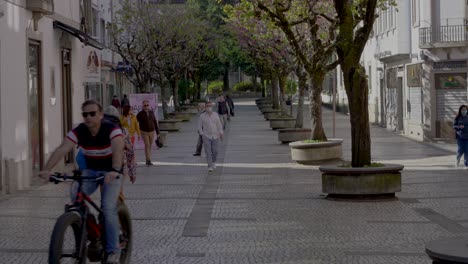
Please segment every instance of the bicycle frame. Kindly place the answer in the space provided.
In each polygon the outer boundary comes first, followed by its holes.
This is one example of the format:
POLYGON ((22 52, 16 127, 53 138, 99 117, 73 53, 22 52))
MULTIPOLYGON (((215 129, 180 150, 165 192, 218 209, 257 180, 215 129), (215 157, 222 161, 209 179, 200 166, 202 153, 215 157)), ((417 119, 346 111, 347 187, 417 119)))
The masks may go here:
MULTIPOLYGON (((98 217, 99 221, 104 221, 104 215, 102 210, 87 194, 83 193, 82 188, 83 182, 87 180, 94 181, 98 181, 102 180, 105 176, 93 177, 81 176, 81 171, 73 171, 74 176, 68 176, 60 174, 56 174, 50 177, 50 181, 56 184, 60 182, 68 180, 72 180, 78 182, 78 187, 77 192, 75 198, 72 203, 65 206, 65 212, 75 212, 79 214, 82 220, 81 230, 82 230, 80 245, 80 250, 84 250, 86 246, 86 242, 88 239, 87 232, 88 234, 87 223, 88 215, 90 214, 89 209, 86 203, 90 204, 98 213, 98 217)), ((103 230, 98 230, 102 232, 100 239, 103 240, 104 238, 103 230)), ((76 257, 74 256, 65 254, 64 256, 69 257, 76 257)), ((78 253, 82 255, 82 252, 78 253)))

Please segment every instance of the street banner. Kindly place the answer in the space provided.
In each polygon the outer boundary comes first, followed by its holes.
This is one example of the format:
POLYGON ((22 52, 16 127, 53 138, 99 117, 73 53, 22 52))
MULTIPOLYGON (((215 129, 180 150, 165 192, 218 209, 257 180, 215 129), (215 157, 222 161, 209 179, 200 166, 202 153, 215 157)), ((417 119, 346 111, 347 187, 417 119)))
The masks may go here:
MULTIPOLYGON (((154 113, 157 120, 158 122, 158 94, 129 94, 129 100, 131 108, 135 116, 141 111, 143 110, 143 101, 147 100, 149 103, 149 107, 151 108, 154 113)), ((136 137, 134 147, 135 150, 140 149, 144 149, 144 144, 143 139, 138 140, 136 137)), ((156 143, 152 142, 152 147, 153 149, 157 149, 156 143)), ((155 135, 154 139, 158 138, 157 137, 156 132, 155 135)))

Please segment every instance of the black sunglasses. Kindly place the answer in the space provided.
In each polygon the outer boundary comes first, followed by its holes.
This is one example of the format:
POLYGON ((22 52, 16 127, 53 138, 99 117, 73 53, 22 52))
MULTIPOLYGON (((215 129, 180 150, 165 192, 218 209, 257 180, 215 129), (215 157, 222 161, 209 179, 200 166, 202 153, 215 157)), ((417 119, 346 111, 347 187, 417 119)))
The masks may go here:
POLYGON ((87 116, 90 115, 92 117, 96 116, 97 111, 96 113, 96 111, 92 111, 88 112, 82 112, 82 116, 85 118, 89 117, 87 116))
POLYGON ((150 105, 147 104, 144 105, 145 107, 150 105))

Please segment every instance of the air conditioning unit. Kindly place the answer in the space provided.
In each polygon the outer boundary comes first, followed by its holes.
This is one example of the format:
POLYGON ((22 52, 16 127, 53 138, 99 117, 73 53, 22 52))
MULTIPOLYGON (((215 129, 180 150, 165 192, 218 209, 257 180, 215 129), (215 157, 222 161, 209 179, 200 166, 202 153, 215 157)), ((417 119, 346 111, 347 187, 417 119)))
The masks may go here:
POLYGON ((52 0, 27 0, 26 3, 26 9, 38 13, 50 14, 49 15, 54 13, 54 1, 52 0))

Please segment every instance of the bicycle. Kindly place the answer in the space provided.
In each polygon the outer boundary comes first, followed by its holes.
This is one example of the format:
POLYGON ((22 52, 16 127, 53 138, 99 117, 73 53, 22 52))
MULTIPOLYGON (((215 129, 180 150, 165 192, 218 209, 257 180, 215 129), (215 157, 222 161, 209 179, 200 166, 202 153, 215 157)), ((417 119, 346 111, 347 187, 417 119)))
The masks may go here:
MULTIPOLYGON (((84 264, 88 261, 105 263, 105 238, 103 225, 104 221, 104 214, 100 207, 95 204, 90 197, 82 192, 82 185, 84 181, 101 181, 105 178, 103 174, 98 177, 89 177, 81 176, 81 171, 73 171, 73 176, 57 173, 50 176, 49 181, 56 184, 70 180, 78 182, 78 188, 75 200, 70 204, 65 205, 65 212, 56 221, 52 234, 49 249, 49 264, 67 263, 84 264), (65 235, 70 226, 73 232, 71 241, 65 240, 69 237, 65 235), (98 213, 98 222, 94 215, 90 210, 88 204, 92 206, 98 213)), ((122 199, 119 197, 118 208, 118 214, 120 225, 120 235, 119 237, 121 250, 120 263, 125 264, 130 263, 131 252, 132 248, 132 229, 130 215, 128 209, 122 199)))

